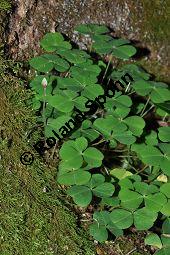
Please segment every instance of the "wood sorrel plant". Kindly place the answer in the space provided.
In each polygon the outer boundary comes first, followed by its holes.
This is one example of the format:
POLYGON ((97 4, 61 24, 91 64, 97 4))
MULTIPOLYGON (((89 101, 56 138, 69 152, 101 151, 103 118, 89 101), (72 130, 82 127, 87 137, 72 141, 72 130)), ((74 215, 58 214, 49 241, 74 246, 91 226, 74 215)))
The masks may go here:
POLYGON ((82 112, 87 112, 86 102, 104 94, 105 89, 108 85, 114 87, 116 93, 112 98, 107 97, 102 110, 99 105, 96 112, 83 121, 80 127, 65 138, 59 151, 60 161, 58 167, 58 183, 68 186, 67 192, 76 204, 82 207, 86 207, 90 204, 97 203, 99 208, 93 213, 93 221, 90 226, 90 233, 97 240, 102 242, 108 239, 108 231, 117 236, 123 235, 123 230, 133 226, 138 230, 155 230, 159 221, 163 225, 158 234, 162 235, 160 240, 156 233, 146 239, 146 243, 162 248, 156 254, 168 254, 170 227, 170 143, 170 129, 168 125, 170 92, 166 83, 153 81, 149 74, 135 64, 124 64, 120 69, 112 67, 112 61, 115 57, 126 61, 136 53, 136 49, 131 45, 129 40, 110 37, 108 27, 91 24, 76 26, 76 30, 81 36, 88 35, 90 42, 87 46, 87 51, 75 48, 59 33, 47 33, 41 41, 41 46, 47 53, 30 59, 30 65, 37 70, 37 76, 31 81, 30 85, 35 94, 32 100, 32 107, 41 111, 43 118, 39 120, 45 123, 45 138, 54 137, 52 130, 60 132, 63 125, 75 116, 75 108, 82 112), (134 80, 121 79, 128 73, 134 80), (46 82, 46 96, 44 96, 43 83, 46 82), (107 64, 102 61, 106 55, 109 60, 107 64), (160 121, 164 122, 164 126, 159 126, 160 121))

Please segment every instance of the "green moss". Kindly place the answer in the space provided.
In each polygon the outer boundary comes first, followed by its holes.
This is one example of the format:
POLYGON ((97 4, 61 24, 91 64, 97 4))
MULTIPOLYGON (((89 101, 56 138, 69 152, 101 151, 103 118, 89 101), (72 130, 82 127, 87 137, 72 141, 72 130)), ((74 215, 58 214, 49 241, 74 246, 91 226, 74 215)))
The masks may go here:
POLYGON ((169 0, 141 0, 140 3, 140 12, 133 9, 131 9, 132 15, 132 22, 133 26, 137 28, 139 32, 142 43, 151 50, 151 54, 148 60, 143 60, 137 62, 142 65, 149 72, 155 75, 158 80, 162 79, 162 81, 169 82, 170 80, 168 76, 168 66, 169 58, 168 60, 169 53, 169 49, 170 33, 168 24, 170 23, 170 17, 168 12, 170 5, 169 0))
POLYGON ((1 86, 0 91, 0 180, 1 193, 0 196, 1 204, 0 225, 1 239, 1 254, 4 255, 50 255, 54 254, 59 255, 74 255, 78 254, 87 255, 95 255, 92 242, 88 240, 87 234, 77 224, 75 215, 65 206, 65 197, 62 198, 61 192, 56 183, 56 167, 48 167, 43 164, 42 159, 36 154, 32 147, 28 142, 27 136, 28 132, 36 123, 35 114, 32 110, 25 106, 24 102, 30 95, 24 88, 21 80, 12 76, 8 72, 12 67, 12 62, 7 62, 0 59, 0 82, 1 86), (35 162, 30 166, 24 166, 20 161, 20 155, 25 151, 29 151, 35 154, 35 162))
POLYGON ((4 11, 9 10, 11 9, 11 1, 3 0, 1 0, 0 3, 0 10, 6 10, 4 11))

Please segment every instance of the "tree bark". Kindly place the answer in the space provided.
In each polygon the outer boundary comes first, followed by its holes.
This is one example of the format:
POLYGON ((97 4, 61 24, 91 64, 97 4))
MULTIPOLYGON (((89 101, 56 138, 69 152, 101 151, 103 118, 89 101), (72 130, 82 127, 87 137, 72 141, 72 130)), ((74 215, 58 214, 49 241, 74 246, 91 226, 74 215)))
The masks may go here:
POLYGON ((168 0, 165 0, 163 4, 154 0, 148 1, 140 0, 136 1, 130 0, 116 0, 112 1, 108 0, 13 0, 13 10, 10 15, 8 27, 6 31, 6 49, 12 59, 25 60, 35 55, 40 53, 39 41, 45 33, 59 31, 69 36, 73 41, 77 42, 77 36, 73 33, 75 25, 83 23, 88 23, 105 24, 115 31, 114 36, 123 37, 132 40, 138 41, 140 46, 148 48, 151 53, 148 57, 146 65, 150 72, 157 74, 159 73, 165 77, 167 76, 169 46, 167 37, 169 36, 167 27, 168 17, 167 8, 168 10, 168 0))

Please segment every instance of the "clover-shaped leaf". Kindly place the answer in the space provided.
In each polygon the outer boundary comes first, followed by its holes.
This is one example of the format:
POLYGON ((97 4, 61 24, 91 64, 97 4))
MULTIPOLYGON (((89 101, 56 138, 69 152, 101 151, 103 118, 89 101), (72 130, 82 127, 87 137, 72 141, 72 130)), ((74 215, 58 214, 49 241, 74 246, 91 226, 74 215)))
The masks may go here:
POLYGON ((125 169, 121 168, 114 168, 114 169, 110 171, 110 174, 120 180, 121 180, 127 177, 127 176, 131 176, 133 174, 125 169))
POLYGON ((79 170, 75 170, 68 173, 63 174, 59 174, 57 180, 60 184, 69 185, 74 185, 74 184, 78 185, 82 185, 86 183, 90 180, 91 176, 91 174, 89 172, 81 170, 80 168, 79 170))
POLYGON ((97 138, 99 137, 99 133, 92 127, 92 124, 90 120, 85 120, 84 122, 83 120, 81 127, 73 133, 71 137, 73 138, 77 138, 81 136, 83 136, 87 138, 91 141, 93 141, 97 138))
POLYGON ((92 193, 90 189, 88 187, 84 186, 76 186, 76 185, 71 187, 67 190, 67 194, 71 196, 76 204, 82 207, 86 207, 91 201, 92 199, 92 193))
POLYGON ((84 160, 88 165, 91 168, 95 167, 99 167, 102 163, 103 158, 103 154, 98 150, 96 148, 90 147, 86 149, 87 145, 87 140, 84 138, 78 138, 74 141, 68 141, 63 144, 60 150, 60 155, 62 160, 66 160, 64 161, 67 162, 68 165, 72 166, 76 164, 76 160, 79 165, 80 168, 84 160))
POLYGON ((161 211, 162 207, 167 203, 167 198, 165 197, 166 196, 160 193, 155 193, 157 194, 151 194, 145 197, 145 207, 151 211, 153 211, 157 212, 161 211))
POLYGON ((89 55, 84 51, 77 49, 73 49, 71 50, 67 50, 61 51, 63 50, 59 51, 59 50, 56 52, 64 58, 71 63, 78 64, 86 62, 87 59, 90 58, 90 55, 89 55))
POLYGON ((136 136, 140 136, 142 134, 143 130, 143 129, 145 126, 145 122, 142 117, 136 116, 130 116, 123 120, 123 122, 127 124, 129 129, 133 134, 134 135, 136 136))
POLYGON ((97 223, 94 223, 90 225, 90 235, 92 235, 94 239, 100 242, 103 242, 107 240, 108 238, 108 232, 105 226, 103 226, 97 223))
POLYGON ((152 233, 148 235, 147 236, 145 239, 145 245, 150 245, 156 247, 160 249, 162 248, 162 243, 158 235, 154 233, 152 233))
POLYGON ((160 191, 169 198, 170 198, 170 183, 166 183, 164 184, 160 187, 160 191))
POLYGON ((133 218, 132 213, 126 210, 122 209, 114 209, 110 214, 110 218, 112 222, 117 228, 121 229, 125 229, 130 227, 133 223, 133 218))
POLYGON ((163 142, 170 142, 170 127, 161 127, 157 130, 159 131, 158 135, 159 139, 163 142))
POLYGON ((97 149, 92 147, 87 148, 84 152, 83 155, 83 156, 86 162, 92 167, 98 167, 100 166, 102 161, 104 157, 102 153, 97 149))
POLYGON ((91 189, 96 187, 101 184, 104 183, 105 179, 103 175, 101 174, 93 174, 89 182, 90 183, 85 184, 90 188, 91 188, 91 189))
POLYGON ((170 215, 170 200, 167 200, 169 201, 165 204, 164 205, 161 210, 161 213, 169 217, 170 215))
POLYGON ((64 37, 60 34, 62 33, 55 32, 57 33, 47 33, 43 38, 40 43, 40 44, 43 48, 44 49, 49 52, 52 52, 62 48, 67 49, 71 49, 71 44, 68 42, 64 41, 64 37))
POLYGON ((142 202, 143 201, 143 197, 138 193, 134 191, 131 191, 127 189, 123 189, 119 192, 119 196, 118 194, 120 201, 121 199, 121 206, 124 208, 128 209, 133 210, 137 209, 142 202))
POLYGON ((99 197, 108 197, 112 196, 115 190, 114 185, 108 182, 107 182, 100 184, 95 188, 93 190, 94 195, 98 196, 99 197))
POLYGON ((139 230, 146 230, 152 227, 154 223, 157 218, 158 214, 157 213, 150 210, 145 207, 143 208, 142 208, 134 212, 134 224, 138 231, 139 230))
POLYGON ((94 65, 92 61, 91 60, 87 60, 87 61, 82 63, 76 64, 70 68, 71 76, 74 77, 82 75, 83 76, 92 76, 97 77, 99 74, 101 70, 101 69, 98 65, 94 65))

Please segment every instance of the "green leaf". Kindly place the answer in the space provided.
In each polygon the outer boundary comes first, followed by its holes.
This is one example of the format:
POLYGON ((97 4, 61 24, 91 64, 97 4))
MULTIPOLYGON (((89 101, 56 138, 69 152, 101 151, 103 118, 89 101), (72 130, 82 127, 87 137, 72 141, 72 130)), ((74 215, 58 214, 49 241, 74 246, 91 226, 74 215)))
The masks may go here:
POLYGON ((105 204, 112 207, 116 207, 119 206, 120 202, 121 201, 117 198, 119 197, 113 197, 115 198, 111 197, 103 197, 102 200, 102 204, 105 204))
POLYGON ((150 145, 146 146, 142 144, 143 145, 136 146, 137 145, 136 143, 134 148, 133 146, 132 145, 132 150, 135 149, 136 152, 136 148, 138 150, 137 153, 139 154, 142 160, 145 164, 150 164, 148 165, 156 166, 160 165, 160 164, 162 160, 162 155, 160 151, 155 147, 151 146, 150 145), (137 148, 138 146, 138 149, 137 148))
POLYGON ((124 188, 127 189, 133 189, 133 185, 131 180, 127 177, 123 179, 122 178, 119 182, 119 184, 122 190, 124 188))
POLYGON ((73 49, 71 50, 59 51, 58 50, 58 54, 59 54, 63 57, 68 61, 71 63, 78 64, 85 62, 86 62, 87 59, 90 58, 90 55, 89 55, 84 51, 77 49, 73 49))
POLYGON ((137 94, 142 95, 140 96, 145 96, 149 94, 152 90, 152 87, 150 83, 144 80, 139 80, 133 83, 133 87, 137 94))
POLYGON ((94 223, 90 225, 90 235, 92 235, 94 239, 100 242, 103 242, 107 240, 108 238, 108 232, 105 226, 102 226, 96 223, 94 223))
POLYGON ((145 197, 145 204, 146 208, 150 210, 151 211, 159 212, 164 205, 165 204, 167 203, 167 199, 164 195, 160 193, 155 193, 157 194, 151 194, 145 197))
POLYGON ((161 127, 157 130, 159 131, 158 135, 159 139, 163 142, 170 142, 170 127, 166 126, 168 127, 161 127))
POLYGON ((143 133, 143 129, 145 126, 145 122, 142 117, 136 116, 132 116, 128 117, 122 121, 124 122, 128 125, 129 129, 133 134, 133 135, 138 136, 139 136, 143 133))
POLYGON ((76 184, 77 185, 81 185, 85 184, 90 180, 91 176, 90 172, 84 171, 80 169, 80 170, 73 171, 65 174, 60 175, 59 173, 58 178, 59 179, 57 179, 60 184, 68 185, 72 185, 76 184))
POLYGON ((114 224, 115 224, 117 228, 121 229, 125 229, 130 227, 133 223, 133 217, 131 213, 132 212, 127 211, 123 209, 114 209, 110 214, 110 218, 113 223, 114 224))
POLYGON ((89 205, 92 199, 92 194, 89 188, 85 186, 73 186, 67 190, 67 194, 73 197, 74 202, 78 205, 82 207, 85 207, 89 205))
POLYGON ((100 86, 102 85, 96 84, 92 85, 90 85, 86 87, 85 88, 81 94, 83 96, 91 100, 95 100, 98 96, 103 95, 104 95, 104 91, 102 87, 100 86))
POLYGON ((143 195, 143 196, 150 195, 148 194, 159 192, 159 190, 156 185, 149 185, 146 183, 138 181, 137 181, 133 183, 135 190, 136 191, 143 195))
POLYGON ((84 120, 86 121, 83 121, 81 126, 78 130, 73 133, 71 137, 74 138, 78 137, 83 136, 87 138, 91 141, 93 141, 97 138, 99 137, 99 133, 95 130, 91 128, 92 126, 91 122, 89 120, 84 120), (87 126, 83 124, 88 122, 88 121, 91 123, 89 124, 91 125, 87 126))
POLYGON ((98 186, 103 183, 104 183, 105 179, 105 177, 101 174, 93 174, 88 184, 86 185, 91 189, 98 186))
POLYGON ((150 96, 152 101, 155 103, 162 103, 169 100, 170 98, 170 91, 168 89, 159 87, 158 88, 155 86, 154 85, 153 91, 152 91, 150 96))
POLYGON ((156 132, 152 130, 150 134, 146 136, 145 135, 145 140, 148 145, 153 145, 153 146, 158 144, 157 133, 156 132))
POLYGON ((119 192, 119 196, 118 194, 120 201, 121 199, 121 206, 125 208, 130 210, 134 210, 137 209, 142 202, 143 201, 143 197, 138 193, 133 191, 131 191, 127 189, 123 189, 119 192))
POLYGON ((168 234, 169 236, 170 232, 170 218, 166 218, 164 222, 163 221, 162 230, 163 234, 168 234))
POLYGON ((41 56, 46 59, 43 60, 47 63, 51 63, 53 64, 53 68, 57 69, 56 70, 60 72, 64 72, 68 70, 70 66, 69 63, 58 56, 50 54, 45 54, 41 56))
POLYGON ((63 161, 64 160, 65 160, 65 164, 66 164, 71 167, 76 168, 74 169, 81 167, 83 162, 83 158, 76 150, 73 146, 74 146, 74 143, 69 143, 72 141, 68 141, 64 143, 61 148, 59 152, 59 154, 63 161))
POLYGON ((145 239, 145 245, 150 245, 156 247, 160 249, 162 248, 162 243, 158 235, 154 233, 152 233, 148 235, 145 239))
POLYGON ((107 225, 109 221, 109 212, 107 211, 99 211, 101 212, 97 211, 95 213, 94 211, 93 218, 96 222, 97 221, 98 224, 102 225, 107 226, 107 225))
POLYGON ((136 139, 133 135, 131 131, 127 130, 129 131, 124 131, 123 133, 119 132, 121 133, 117 132, 119 131, 115 132, 113 130, 113 137, 121 143, 123 144, 130 145, 134 143, 135 143, 136 139))
POLYGON ((162 235, 161 236, 161 240, 163 244, 163 247, 168 248, 170 248, 170 236, 162 235))
POLYGON ((170 183, 167 183, 163 184, 160 188, 160 192, 161 192, 169 198, 170 198, 170 183))
POLYGON ((90 34, 88 35, 94 34, 98 34, 96 35, 101 34, 108 33, 109 31, 109 30, 106 26, 102 25, 92 24, 83 24, 79 25, 75 27, 75 31, 77 31, 82 34, 90 34))
POLYGON ((55 51, 56 50, 60 48, 60 49, 62 48, 67 49, 71 49, 71 44, 69 42, 65 42, 63 37, 60 33, 56 32, 57 33, 47 33, 43 38, 40 43, 40 44, 43 48, 45 50, 49 52, 55 51))
POLYGON ((169 247, 167 248, 163 248, 157 251, 156 251, 154 255, 169 255, 169 247))
POLYGON ((72 111, 74 107, 74 101, 75 97, 79 96, 78 95, 77 93, 70 91, 67 91, 62 93, 65 93, 65 96, 64 94, 62 95, 58 94, 53 96, 47 96, 47 100, 49 104, 58 110, 62 112, 63 112, 67 113, 72 111))
POLYGON ((83 137, 80 137, 76 139, 75 142, 75 146, 76 150, 78 150, 80 152, 84 151, 86 149, 88 145, 87 139, 83 137))
POLYGON ((162 207, 161 212, 161 213, 167 216, 170 216, 170 200, 162 207))
POLYGON ((115 190, 114 185, 108 182, 107 182, 100 184, 95 188, 93 190, 94 195, 98 196, 99 197, 108 197, 112 196, 115 190))
POLYGON ((84 152, 83 155, 83 156, 86 162, 92 167, 97 167, 101 166, 103 158, 104 158, 103 154, 97 149, 92 147, 87 148, 84 152))
POLYGON ((158 214, 155 212, 151 211, 144 207, 144 208, 138 210, 134 212, 134 224, 138 231, 139 230, 146 230, 152 227, 154 223, 157 218, 158 214))
MULTIPOLYGON (((65 126, 65 122, 66 123, 71 119, 73 119, 68 115, 63 115, 55 119, 48 119, 47 126, 46 125, 47 129, 49 126, 50 130, 52 129, 55 130, 58 134, 60 133, 59 130, 62 126, 65 126)), ((52 135, 53 136, 54 136, 53 132, 52 135)))
POLYGON ((85 76, 92 76, 97 77, 101 71, 101 69, 98 65, 94 65, 92 61, 88 59, 86 62, 80 63, 75 65, 70 68, 71 76, 76 76, 80 75, 85 76))
POLYGON ((164 103, 160 103, 155 105, 164 111, 168 114, 170 114, 170 102, 166 102, 164 103))
POLYGON ((125 169, 121 168, 114 168, 114 169, 110 171, 110 174, 120 180, 121 180, 127 177, 127 176, 131 176, 133 174, 125 169))
POLYGON ((121 46, 115 49, 113 49, 112 54, 112 55, 117 57, 121 59, 128 59, 134 55, 135 55, 136 51, 136 48, 130 45, 125 45, 121 46))
POLYGON ((40 56, 32 58, 29 62, 32 67, 37 70, 41 72, 45 72, 46 73, 52 70, 54 66, 52 62, 47 61, 44 57, 40 56))

